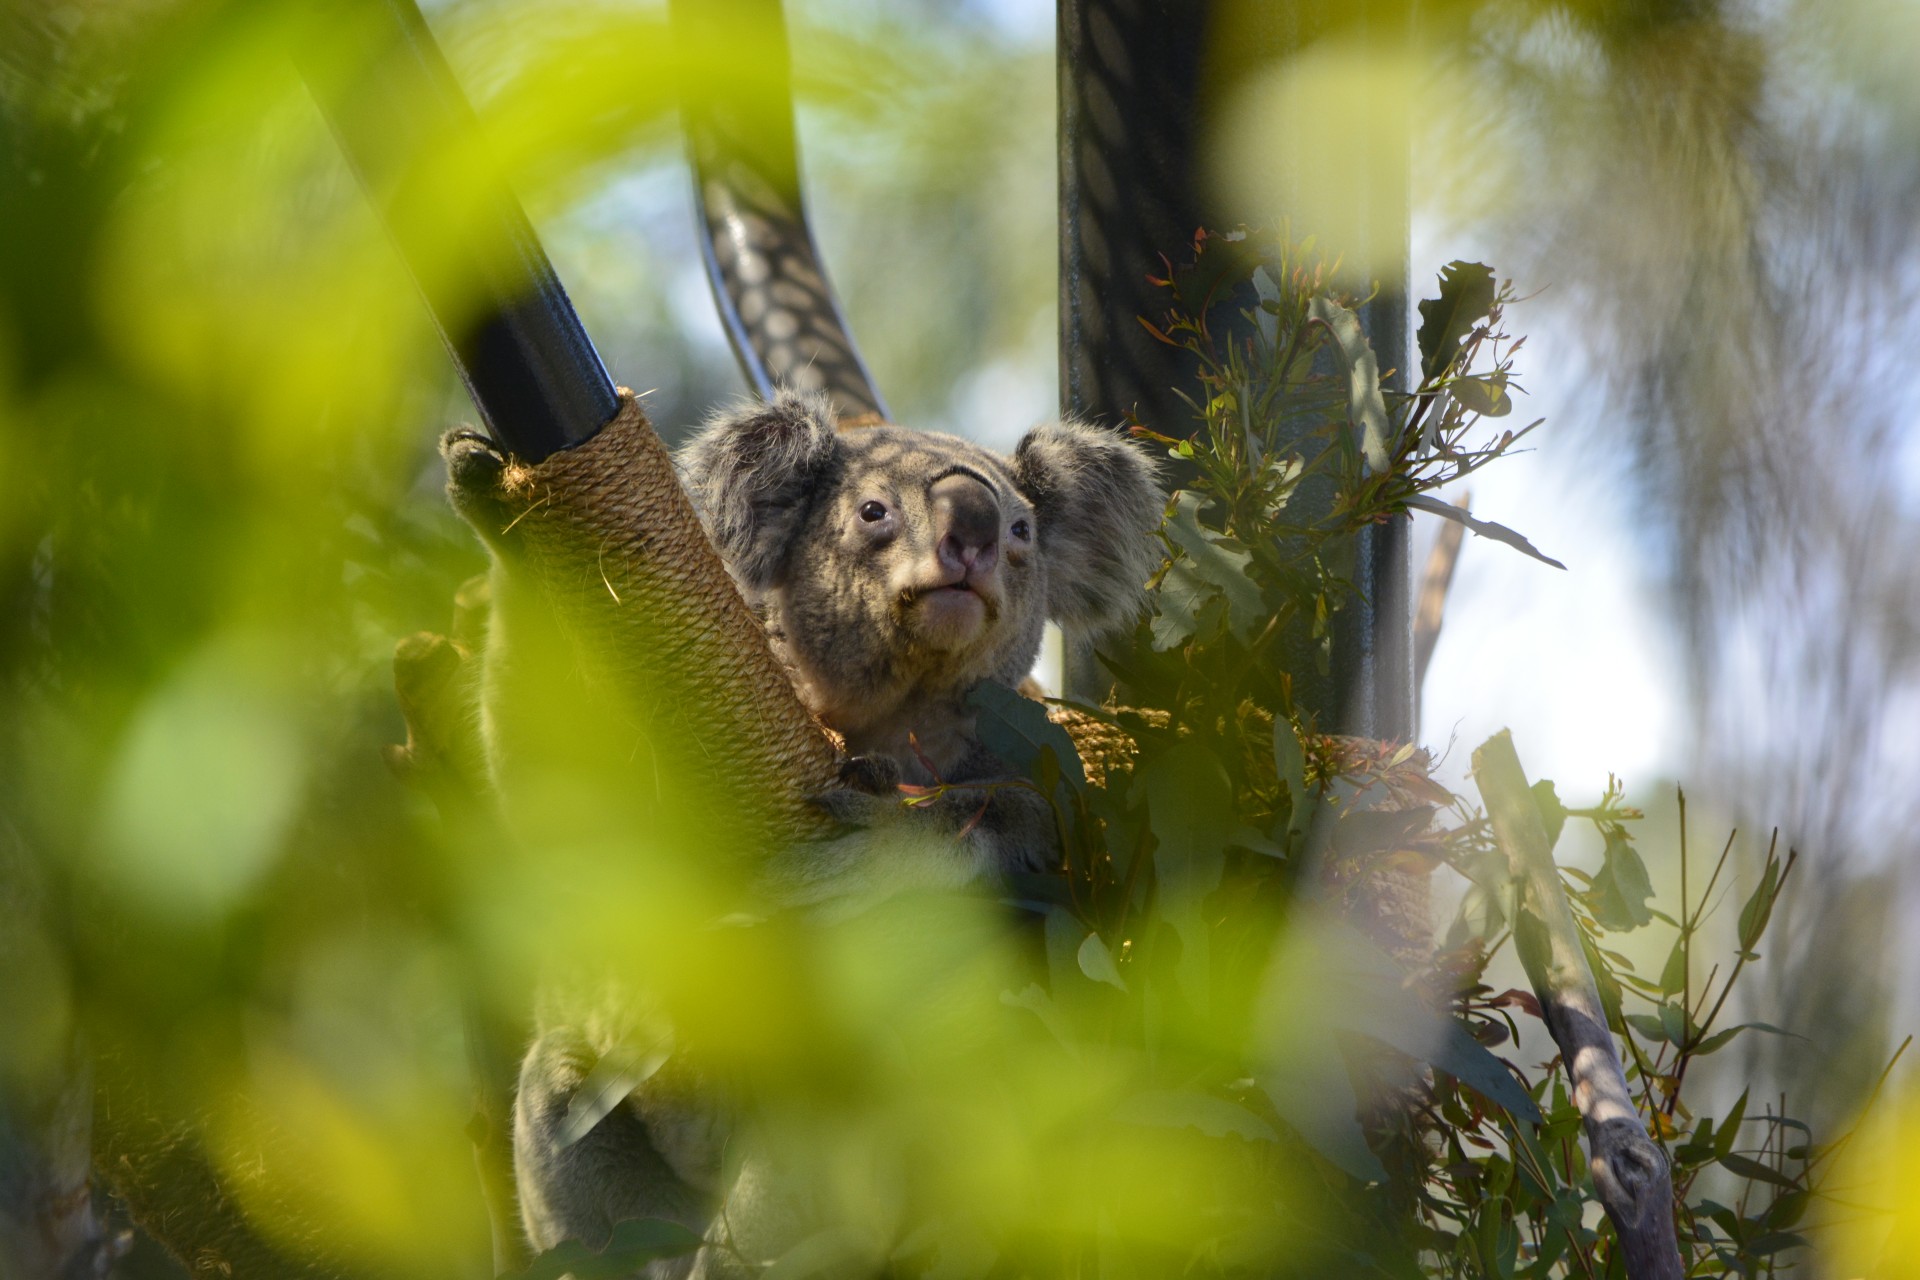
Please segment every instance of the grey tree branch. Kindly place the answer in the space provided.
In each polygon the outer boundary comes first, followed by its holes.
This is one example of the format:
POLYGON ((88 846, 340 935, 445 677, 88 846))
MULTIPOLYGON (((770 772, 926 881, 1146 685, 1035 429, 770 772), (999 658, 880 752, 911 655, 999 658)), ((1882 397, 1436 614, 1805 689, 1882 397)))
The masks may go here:
MULTIPOLYGON (((1414 689, 1417 698, 1424 685, 1425 678, 1443 623, 1446 603, 1466 531, 1464 525, 1452 520, 1441 523, 1436 541, 1428 557, 1420 582, 1414 622, 1414 689)), ((1470 494, 1459 503, 1463 510, 1470 508, 1470 494)))
POLYGON ((1473 753, 1473 771, 1497 840, 1520 887, 1520 906, 1514 921, 1515 944, 1543 1010, 1548 1029, 1560 1050, 1588 1142, 1590 1167, 1598 1197, 1615 1227, 1631 1280, 1678 1280, 1685 1275, 1675 1235, 1671 1174, 1664 1153, 1649 1137, 1628 1089, 1625 1073, 1556 868, 1547 831, 1507 731, 1500 732, 1473 753))

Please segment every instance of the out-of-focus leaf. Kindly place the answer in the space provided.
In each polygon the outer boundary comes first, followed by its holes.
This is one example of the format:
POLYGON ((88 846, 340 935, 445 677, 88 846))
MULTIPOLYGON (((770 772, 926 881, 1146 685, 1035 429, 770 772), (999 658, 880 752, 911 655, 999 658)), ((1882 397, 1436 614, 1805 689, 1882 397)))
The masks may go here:
POLYGON ((1359 1105, 1346 1065, 1324 1036, 1317 1045, 1307 1046, 1258 1078, 1262 1089, 1278 1115, 1317 1152, 1352 1177, 1363 1182, 1384 1182, 1388 1174, 1367 1143, 1358 1116, 1359 1105))
POLYGON ((921 1280, 985 1280, 992 1272, 999 1255, 981 1224, 962 1216, 942 1216, 925 1223, 914 1230, 893 1250, 890 1259, 899 1269, 899 1274, 917 1274, 921 1280), (923 1271, 916 1271, 912 1265, 916 1255, 922 1255, 934 1253, 934 1261, 923 1271))
POLYGON ((683 1256, 700 1248, 703 1237, 678 1223, 656 1219, 633 1219, 616 1224, 606 1248, 597 1252, 572 1239, 540 1254, 522 1271, 508 1273, 501 1280, 556 1280, 570 1274, 574 1280, 619 1280, 632 1275, 652 1261, 683 1256))
POLYGON ((1108 984, 1123 991, 1127 989, 1109 949, 1098 933, 1089 933, 1078 949, 1077 958, 1080 971, 1094 981, 1108 984))
POLYGON ((1417 335, 1424 377, 1431 379, 1449 366, 1472 329, 1490 313, 1498 294, 1493 270, 1484 264, 1454 261, 1441 268, 1439 297, 1420 301, 1417 308, 1422 319, 1417 335))
POLYGON ((828 1229, 803 1240, 758 1274, 762 1280, 806 1280, 816 1277, 834 1280, 840 1277, 870 1273, 875 1262, 869 1250, 847 1230, 828 1229))
POLYGON ((1008 1007, 1028 1010, 1035 1015, 1060 1044, 1072 1048, 1076 1043, 1076 1039, 1064 1024, 1060 1012, 1049 995, 1037 984, 1031 984, 1018 993, 1004 992, 1000 998, 1002 1004, 1008 1007))
POLYGON ((1154 867, 1159 888, 1161 914, 1180 936, 1182 951, 1176 972, 1189 1000, 1202 1004, 1207 998, 1211 980, 1210 939, 1203 908, 1204 898, 1219 886, 1224 863, 1224 849, 1237 823, 1232 783, 1220 761, 1199 742, 1183 740, 1158 758, 1139 766, 1139 785, 1143 787, 1158 843, 1154 853, 1154 867))
POLYGON ((1162 1128, 1193 1128, 1210 1137, 1236 1136, 1253 1141, 1276 1141, 1278 1136, 1267 1122, 1240 1105, 1192 1090, 1146 1091, 1122 1102, 1113 1114, 1116 1119, 1127 1123, 1162 1128))
POLYGON ((600 1057, 569 1102, 558 1140, 563 1149, 581 1140, 637 1088, 656 1073, 670 1056, 670 1046, 660 1045, 641 1051, 623 1047, 600 1057))
POLYGON ((976 714, 976 731, 987 748, 1016 769, 1031 773, 1043 747, 1051 750, 1065 782, 1077 793, 1085 793, 1087 785, 1083 764, 1069 734, 1049 718, 1043 704, 1022 696, 993 681, 982 681, 969 696, 968 705, 976 714))
POLYGON ((1355 314, 1323 295, 1317 295, 1309 302, 1309 313, 1312 319, 1326 326, 1333 338, 1347 376, 1348 386, 1348 415, 1368 474, 1378 474, 1388 470, 1389 460, 1386 443, 1388 426, 1385 404, 1380 390, 1377 360, 1355 314))
POLYGON ((1494 522, 1481 520, 1461 508, 1424 494, 1417 494, 1405 498, 1406 506, 1460 523, 1477 534, 1499 541, 1553 567, 1565 570, 1565 564, 1541 552, 1525 537, 1512 529, 1494 522))
POLYGON ((1269 857, 1284 858, 1288 855, 1286 850, 1252 827, 1241 826, 1232 833, 1228 842, 1232 847, 1244 849, 1269 857))

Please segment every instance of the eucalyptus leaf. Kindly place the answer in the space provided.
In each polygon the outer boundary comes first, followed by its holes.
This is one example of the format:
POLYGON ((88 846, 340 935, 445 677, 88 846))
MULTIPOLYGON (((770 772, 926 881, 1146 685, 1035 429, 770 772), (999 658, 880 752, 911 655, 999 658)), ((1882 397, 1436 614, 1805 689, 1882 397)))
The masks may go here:
POLYGON ((1552 780, 1542 779, 1532 784, 1530 789, 1540 812, 1547 836, 1549 849, 1555 847, 1564 828, 1568 812, 1558 796, 1552 780))
POLYGON ((1663 967, 1658 986, 1662 994, 1670 996, 1679 993, 1685 989, 1687 981, 1688 953, 1689 949, 1687 937, 1682 936, 1676 940, 1663 967))
POLYGON ((983 681, 969 694, 968 705, 976 714, 976 730, 982 743, 994 754, 1017 770, 1031 775, 1043 747, 1050 749, 1063 780, 1077 793, 1084 794, 1088 786, 1082 761, 1070 735, 1048 717, 1045 705, 1022 696, 994 681, 983 681))
POLYGON ((1120 975, 1110 950, 1098 933, 1089 933, 1078 949, 1077 954, 1078 966, 1083 974, 1094 981, 1104 983, 1123 991, 1128 988, 1120 975))
POLYGON ((1193 1090, 1145 1091, 1126 1100, 1114 1111, 1114 1119, 1137 1125, 1168 1128, 1191 1128, 1211 1137, 1235 1136, 1252 1141, 1277 1141, 1278 1136, 1270 1124, 1243 1106, 1193 1090))
POLYGON ((1725 1028, 1705 1038, 1694 1050, 1696 1056, 1709 1054, 1725 1046, 1745 1030, 1755 1030, 1800 1039, 1807 1038, 1782 1028, 1765 1022, 1747 1022, 1729 1028, 1725 1028))
POLYGON ((1770 918, 1778 893, 1780 881, 1780 863, 1770 859, 1761 881, 1742 907, 1738 922, 1738 937, 1743 951, 1752 951, 1763 935, 1770 918))
POLYGON ((1299 1046, 1299 1052, 1259 1075, 1259 1085, 1281 1119, 1326 1160, 1361 1182, 1386 1182, 1388 1173, 1368 1144, 1358 1117, 1359 1103, 1343 1060, 1326 1037, 1299 1046))
POLYGON ((1798 1189, 1801 1183, 1775 1169, 1749 1157, 1730 1153, 1717 1156, 1717 1163, 1739 1176, 1790 1189, 1798 1189))
POLYGON ((1276 714, 1273 727, 1273 747, 1277 774, 1287 787, 1290 801, 1289 832, 1297 835, 1305 832, 1311 819, 1313 805, 1309 799, 1305 782, 1306 766, 1304 751, 1293 723, 1284 715, 1276 714))
POLYGON ((1182 949, 1176 972, 1189 1000, 1204 1004, 1210 989, 1210 936, 1203 909, 1205 897, 1218 887, 1224 866, 1224 849, 1237 823, 1232 782, 1218 759, 1198 741, 1186 740, 1138 767, 1137 785, 1144 789, 1158 842, 1153 856, 1162 916, 1179 936, 1182 949))
POLYGON ((1348 415, 1368 474, 1380 474, 1390 466, 1387 448, 1388 423, 1376 357, 1364 334, 1357 316, 1324 295, 1314 295, 1309 304, 1309 316, 1327 327, 1333 338, 1347 376, 1348 415))
POLYGON ((1456 400, 1470 412, 1492 418, 1504 417, 1512 411, 1513 403, 1504 378, 1496 375, 1485 377, 1459 377, 1448 384, 1448 390, 1456 400))
POLYGON ((1653 916, 1648 904, 1654 893, 1644 863, 1628 841, 1615 831, 1609 831, 1606 838, 1604 864, 1585 896, 1598 924, 1608 930, 1629 931, 1651 923, 1653 916))
POLYGON ((1165 533, 1183 555, 1169 571, 1169 577, 1183 565, 1195 578, 1218 591, 1228 604, 1230 625, 1242 639, 1249 639, 1270 615, 1257 583, 1250 576, 1251 556, 1246 550, 1232 546, 1223 536, 1200 525, 1198 519, 1205 499, 1189 490, 1178 493, 1172 514, 1166 520, 1165 533))
POLYGON ((1666 1025, 1660 1017, 1653 1014, 1634 1013, 1624 1015, 1624 1021, 1644 1040, 1650 1043, 1668 1043, 1668 1035, 1666 1025))
POLYGON ((823 1280, 837 1280, 845 1276, 871 1274, 875 1260, 854 1234, 846 1229, 833 1228, 818 1233, 800 1242, 758 1274, 759 1280, 809 1280, 817 1277, 823 1280))
POLYGON ((1478 535, 1487 537, 1511 546, 1527 555, 1551 566, 1565 570, 1565 564, 1541 552, 1522 535, 1503 525, 1471 516, 1466 510, 1424 494, 1416 494, 1404 499, 1407 506, 1460 523, 1478 535))
POLYGON ((1424 378, 1433 379, 1449 367, 1473 328, 1488 316, 1497 298, 1497 286, 1492 268, 1480 263, 1453 261, 1440 271, 1440 294, 1438 298, 1423 300, 1417 306, 1422 319, 1417 336, 1424 378))

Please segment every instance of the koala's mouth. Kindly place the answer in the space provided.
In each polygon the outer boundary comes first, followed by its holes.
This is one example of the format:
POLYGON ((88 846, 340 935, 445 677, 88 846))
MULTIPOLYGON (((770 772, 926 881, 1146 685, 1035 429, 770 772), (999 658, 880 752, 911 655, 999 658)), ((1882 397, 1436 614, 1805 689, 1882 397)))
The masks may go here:
POLYGON ((922 600, 930 598, 955 598, 968 595, 977 597, 984 603, 989 603, 990 597, 967 580, 963 578, 955 581, 908 589, 902 593, 901 604, 910 606, 922 600))
POLYGON ((963 579, 914 589, 903 593, 904 623, 922 641, 940 649, 949 649, 974 643, 995 626, 999 605, 992 596, 963 579))

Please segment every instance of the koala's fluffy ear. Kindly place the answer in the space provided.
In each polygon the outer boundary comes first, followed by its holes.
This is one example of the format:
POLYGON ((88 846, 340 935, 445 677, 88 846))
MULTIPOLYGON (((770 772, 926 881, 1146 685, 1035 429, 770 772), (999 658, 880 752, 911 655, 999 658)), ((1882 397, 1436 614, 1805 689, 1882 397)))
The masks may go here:
POLYGON ((774 584, 789 546, 799 531, 824 474, 834 465, 838 455, 834 414, 824 394, 782 391, 770 402, 714 415, 679 453, 678 461, 686 486, 724 560, 744 587, 762 590, 774 584))
POLYGON ((1065 628, 1091 635, 1127 625, 1139 614, 1146 580, 1159 564, 1164 548, 1152 535, 1161 523, 1166 499, 1155 463, 1129 440, 1112 431, 1071 421, 1037 427, 1017 446, 1013 461, 1015 481, 1037 511, 1039 544, 1048 565, 1048 613, 1065 628))

